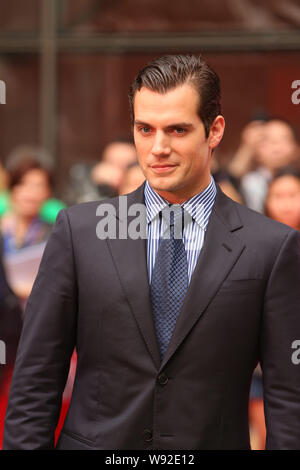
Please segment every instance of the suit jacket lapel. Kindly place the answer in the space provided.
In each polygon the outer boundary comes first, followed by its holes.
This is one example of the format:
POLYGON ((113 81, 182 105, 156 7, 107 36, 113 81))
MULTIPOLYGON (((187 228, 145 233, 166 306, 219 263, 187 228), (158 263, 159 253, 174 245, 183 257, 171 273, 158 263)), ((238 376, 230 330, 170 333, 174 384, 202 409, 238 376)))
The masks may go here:
POLYGON ((236 261, 241 254, 244 248, 244 244, 233 232, 242 226, 239 216, 233 202, 228 198, 218 188, 215 204, 212 211, 206 233, 204 244, 202 249, 180 314, 176 323, 175 329, 161 367, 162 368, 170 358, 199 319, 208 305, 215 295, 236 261))
MULTIPOLYGON (((150 292, 147 265, 147 240, 140 238, 135 240, 128 237, 125 239, 107 239, 116 269, 119 273, 120 281, 125 293, 141 334, 156 366, 158 370, 161 362, 154 323, 150 296, 150 292)), ((128 207, 137 203, 144 204, 144 184, 139 189, 127 197, 127 203, 128 207)), ((128 216, 127 222, 129 226, 134 217, 133 216, 128 216)), ((118 217, 121 223, 125 222, 122 218, 118 217)))

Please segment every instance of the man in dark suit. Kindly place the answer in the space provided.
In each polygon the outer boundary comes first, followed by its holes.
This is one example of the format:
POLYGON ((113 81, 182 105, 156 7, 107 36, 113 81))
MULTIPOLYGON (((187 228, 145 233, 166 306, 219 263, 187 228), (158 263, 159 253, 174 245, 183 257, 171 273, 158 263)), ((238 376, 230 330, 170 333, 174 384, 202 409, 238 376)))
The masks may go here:
POLYGON ((224 119, 220 112, 220 93, 218 76, 201 58, 192 56, 166 56, 151 63, 140 72, 131 88, 134 134, 140 164, 148 181, 125 198, 128 211, 124 211, 124 198, 115 198, 105 202, 83 204, 61 211, 46 250, 27 307, 7 412, 4 442, 4 449, 46 449, 54 447, 54 433, 72 352, 76 346, 78 358, 75 382, 69 411, 57 445, 57 449, 249 449, 248 406, 249 387, 253 371, 259 360, 263 371, 268 449, 295 449, 300 447, 300 372, 292 357, 292 344, 299 338, 300 318, 300 245, 298 232, 239 205, 228 198, 217 188, 210 174, 211 151, 220 143, 224 129, 224 119), (170 203, 174 214, 168 222, 163 216, 170 203), (144 223, 147 237, 137 237, 138 227, 144 223), (178 232, 178 223, 186 214, 190 216, 178 232), (134 218, 145 207, 144 215, 134 218))

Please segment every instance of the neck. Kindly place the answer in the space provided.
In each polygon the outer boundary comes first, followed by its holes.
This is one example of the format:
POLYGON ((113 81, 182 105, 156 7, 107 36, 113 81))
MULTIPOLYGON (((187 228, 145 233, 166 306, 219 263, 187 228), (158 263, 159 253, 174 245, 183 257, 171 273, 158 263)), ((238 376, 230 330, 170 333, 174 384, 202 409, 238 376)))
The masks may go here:
POLYGON ((27 215, 15 213, 16 221, 18 225, 29 226, 33 220, 34 220, 36 216, 32 215, 27 215))
POLYGON ((162 197, 172 204, 181 204, 192 198, 194 196, 204 191, 209 185, 211 181, 211 178, 209 174, 209 179, 205 181, 202 185, 198 187, 193 191, 194 190, 184 191, 180 192, 180 191, 173 192, 169 191, 164 191, 154 188, 153 189, 162 197))
POLYGON ((18 242, 22 242, 23 238, 24 238, 29 227, 35 217, 33 216, 28 216, 17 214, 15 216, 16 218, 16 222, 15 235, 18 242))

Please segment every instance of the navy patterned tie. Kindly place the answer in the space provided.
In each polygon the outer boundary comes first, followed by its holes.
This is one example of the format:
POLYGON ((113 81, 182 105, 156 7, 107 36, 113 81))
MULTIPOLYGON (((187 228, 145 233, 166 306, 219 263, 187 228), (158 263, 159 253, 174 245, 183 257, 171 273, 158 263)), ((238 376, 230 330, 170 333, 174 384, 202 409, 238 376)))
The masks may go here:
POLYGON ((186 254, 182 238, 183 216, 183 210, 180 205, 173 205, 162 210, 162 216, 168 226, 166 237, 161 239, 157 253, 151 281, 151 296, 154 320, 162 359, 165 354, 174 329, 177 318, 182 306, 188 286, 188 267, 186 254))

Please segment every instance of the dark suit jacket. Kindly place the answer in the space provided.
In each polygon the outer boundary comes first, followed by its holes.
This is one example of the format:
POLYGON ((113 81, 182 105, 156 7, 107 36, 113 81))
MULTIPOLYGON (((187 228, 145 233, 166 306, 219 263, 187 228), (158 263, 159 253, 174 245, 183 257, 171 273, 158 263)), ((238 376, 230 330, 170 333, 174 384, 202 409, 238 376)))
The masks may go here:
MULTIPOLYGON (((76 345, 78 357, 77 372, 70 406, 57 449, 249 449, 248 410, 248 396, 252 373, 259 359, 263 368, 268 449, 295 449, 300 447, 300 368, 291 361, 292 342, 300 336, 300 249, 298 232, 235 203, 218 190, 202 250, 168 349, 161 364, 152 315, 146 257, 146 240, 118 239, 100 240, 96 237, 97 211, 98 203, 86 203, 61 211, 46 249, 28 305, 16 363, 6 419, 4 449, 45 449, 53 447, 55 429, 72 351, 76 345)), ((143 186, 128 196, 128 205, 143 201, 143 186)), ((109 201, 118 208, 118 197, 109 201)))

